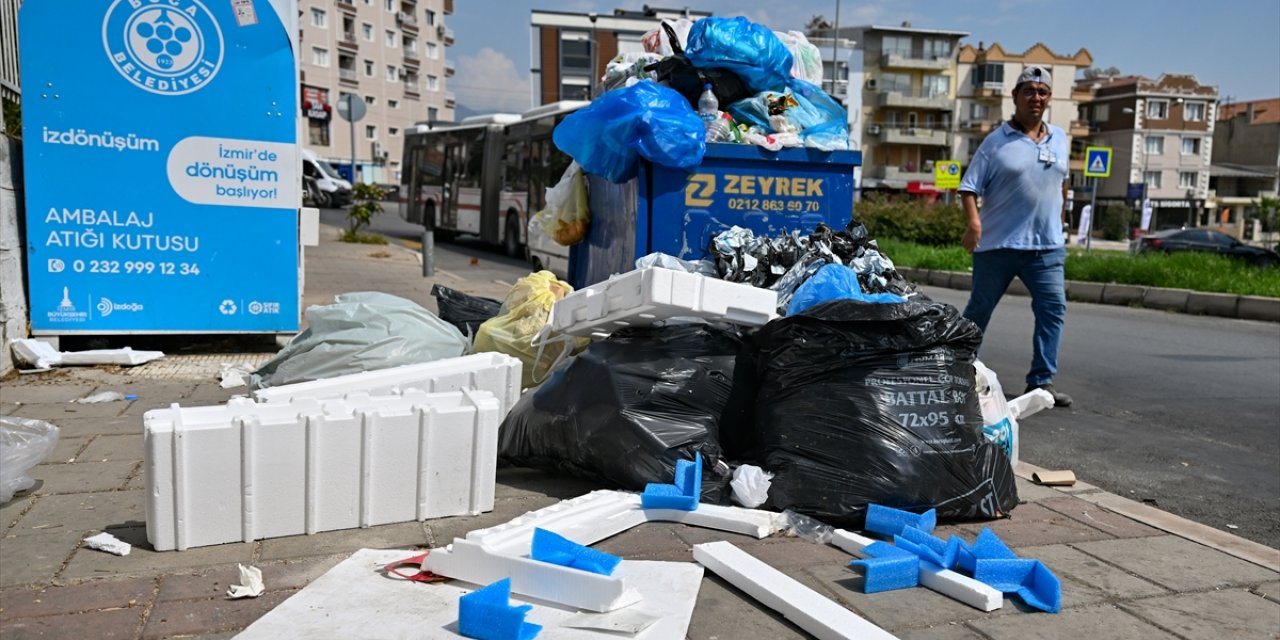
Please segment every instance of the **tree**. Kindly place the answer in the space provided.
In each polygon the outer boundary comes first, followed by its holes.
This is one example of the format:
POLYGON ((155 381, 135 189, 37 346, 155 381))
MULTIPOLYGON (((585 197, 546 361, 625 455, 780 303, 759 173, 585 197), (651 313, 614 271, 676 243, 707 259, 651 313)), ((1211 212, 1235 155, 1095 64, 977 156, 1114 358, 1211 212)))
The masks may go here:
POLYGON ((381 244, 386 243, 385 238, 375 234, 364 234, 360 231, 370 224, 372 217, 383 210, 380 201, 384 195, 383 190, 376 185, 361 183, 356 183, 353 188, 353 203, 347 211, 348 230, 342 234, 341 239, 347 242, 372 243, 381 244))

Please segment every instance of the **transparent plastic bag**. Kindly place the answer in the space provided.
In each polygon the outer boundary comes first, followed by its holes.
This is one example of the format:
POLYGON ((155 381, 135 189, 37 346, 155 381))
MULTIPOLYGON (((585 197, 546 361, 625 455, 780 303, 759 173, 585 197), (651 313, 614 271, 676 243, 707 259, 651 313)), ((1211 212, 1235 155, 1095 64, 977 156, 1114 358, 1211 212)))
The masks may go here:
POLYGON ((755 508, 767 501, 770 482, 773 476, 758 466, 745 464, 739 466, 734 470, 731 485, 734 499, 745 507, 750 508, 755 508))
POLYGON ((0 417, 0 505, 11 500, 16 492, 28 489, 35 485, 35 480, 26 475, 27 471, 46 458, 56 445, 59 433, 58 427, 50 423, 38 420, 8 416, 0 417))
POLYGON ((807 40, 804 34, 798 31, 778 32, 774 31, 775 35, 779 38, 791 53, 794 61, 791 70, 791 75, 819 86, 823 81, 823 74, 822 55, 818 48, 807 40))
POLYGON ((538 212, 535 216, 545 233, 560 245, 569 246, 579 243, 586 238, 590 223, 590 218, 586 182, 580 165, 576 162, 572 162, 556 185, 546 190, 546 208, 538 212))

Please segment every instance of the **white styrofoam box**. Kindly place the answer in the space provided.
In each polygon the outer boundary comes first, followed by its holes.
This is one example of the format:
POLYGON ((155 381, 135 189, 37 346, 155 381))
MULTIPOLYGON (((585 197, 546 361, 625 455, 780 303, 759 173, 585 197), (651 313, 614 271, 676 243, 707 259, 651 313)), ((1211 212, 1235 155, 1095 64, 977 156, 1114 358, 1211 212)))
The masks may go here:
POLYGON ((156 550, 167 550, 491 511, 494 499, 498 427, 502 419, 499 402, 490 392, 466 390, 433 394, 412 390, 393 396, 350 395, 341 399, 262 403, 239 399, 221 406, 151 410, 144 415, 147 538, 156 550))
POLYGON ((256 390, 253 397, 259 401, 273 403, 302 398, 337 398, 352 393, 387 395, 410 389, 417 389, 431 393, 471 389, 490 392, 499 400, 504 417, 520 397, 522 366, 521 360, 504 354, 487 352, 419 364, 408 365, 256 390))
POLYGON ((777 295, 774 291, 659 267, 649 267, 614 276, 608 280, 573 292, 554 304, 549 322, 552 331, 572 335, 601 337, 626 326, 644 326, 675 317, 698 317, 754 326, 763 325, 776 317, 777 295))

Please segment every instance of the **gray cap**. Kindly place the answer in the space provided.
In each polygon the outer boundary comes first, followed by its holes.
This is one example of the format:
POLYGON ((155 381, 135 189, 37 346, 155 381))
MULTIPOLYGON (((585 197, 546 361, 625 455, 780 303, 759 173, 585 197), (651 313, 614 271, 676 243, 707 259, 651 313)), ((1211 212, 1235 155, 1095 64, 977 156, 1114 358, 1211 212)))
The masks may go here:
POLYGON ((1036 65, 1032 65, 1026 67, 1019 76, 1015 85, 1020 85, 1026 82, 1039 82, 1051 87, 1052 85, 1052 79, 1049 70, 1042 66, 1036 65))

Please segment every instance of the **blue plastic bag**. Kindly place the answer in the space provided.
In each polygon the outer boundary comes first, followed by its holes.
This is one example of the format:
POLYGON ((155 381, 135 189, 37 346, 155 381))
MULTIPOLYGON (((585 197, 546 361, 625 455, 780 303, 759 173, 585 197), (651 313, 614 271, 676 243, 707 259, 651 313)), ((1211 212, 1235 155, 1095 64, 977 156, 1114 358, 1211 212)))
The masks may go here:
POLYGON ((701 164, 705 152, 705 127, 686 99, 674 90, 646 80, 625 88, 607 92, 587 107, 569 115, 553 132, 553 139, 557 147, 572 157, 586 172, 603 177, 613 183, 626 182, 638 174, 637 154, 659 165, 688 169, 701 164))
POLYGON ((789 49, 769 28, 752 22, 745 17, 725 18, 710 16, 694 22, 687 39, 685 55, 694 67, 727 69, 737 74, 751 91, 781 90, 791 76, 793 57, 789 49))
POLYGON ((799 130, 799 137, 809 146, 814 146, 828 150, 849 148, 848 138, 847 111, 835 99, 815 85, 793 77, 786 84, 785 91, 765 91, 729 105, 728 110, 737 122, 745 122, 758 126, 771 133, 778 133, 769 122, 768 105, 769 99, 777 99, 784 93, 790 95, 796 104, 784 110, 784 114, 789 122, 799 130))
POLYGON ((873 303, 905 303, 906 299, 895 294, 889 293, 866 294, 861 290, 855 270, 835 262, 823 267, 799 287, 789 303, 787 310, 787 316, 796 314, 823 303, 839 299, 851 299, 862 302, 873 303))

